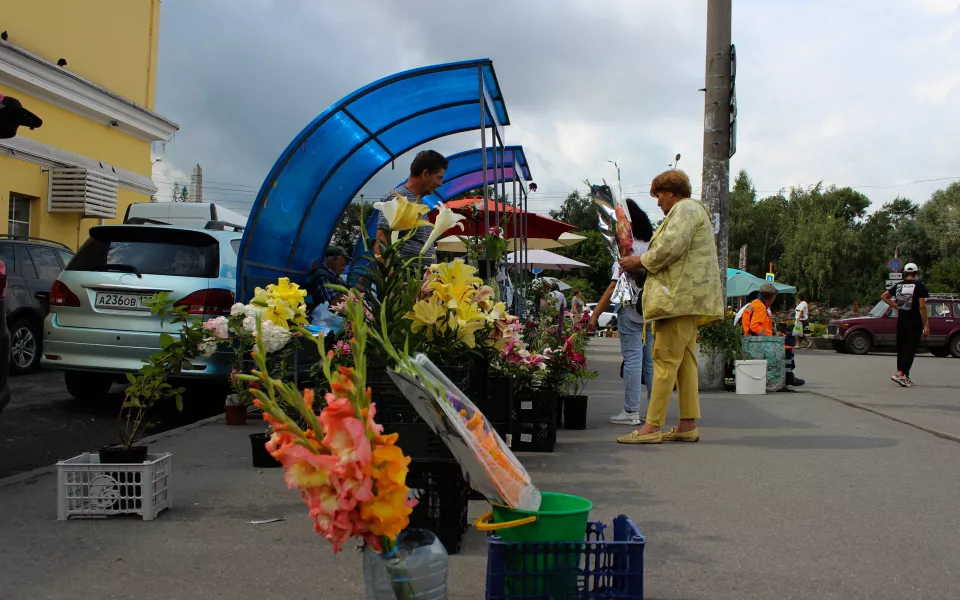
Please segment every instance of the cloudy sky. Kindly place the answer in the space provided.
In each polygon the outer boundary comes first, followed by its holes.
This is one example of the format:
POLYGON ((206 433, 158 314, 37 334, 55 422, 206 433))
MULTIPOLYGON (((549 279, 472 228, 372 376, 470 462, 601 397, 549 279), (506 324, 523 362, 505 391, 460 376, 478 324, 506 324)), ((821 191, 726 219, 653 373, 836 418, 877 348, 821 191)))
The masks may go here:
MULTIPOLYGON (((164 200, 174 181, 186 181, 194 163, 204 167, 205 197, 246 214, 264 177, 290 140, 320 112, 355 89, 384 76, 414 67, 475 58, 492 57, 513 124, 506 131, 506 143, 524 145, 539 190, 531 207, 540 212, 554 208, 585 179, 616 178, 608 159, 620 163, 625 192, 657 211, 644 190, 676 153, 698 192, 701 166, 706 2, 702 0, 542 0, 465 2, 461 0, 350 0, 164 0, 162 7, 157 111, 181 125, 174 140, 157 150, 154 176, 164 200)), ((739 137, 730 172, 747 169, 763 196, 792 185, 831 184, 856 186, 878 205, 900 194, 923 202, 931 192, 960 178, 960 0, 734 0, 733 34, 738 56, 739 137)), ((409 157, 375 176, 363 192, 381 196, 402 179, 409 157)), ((479 146, 478 132, 438 140, 430 145, 446 155, 479 146)))

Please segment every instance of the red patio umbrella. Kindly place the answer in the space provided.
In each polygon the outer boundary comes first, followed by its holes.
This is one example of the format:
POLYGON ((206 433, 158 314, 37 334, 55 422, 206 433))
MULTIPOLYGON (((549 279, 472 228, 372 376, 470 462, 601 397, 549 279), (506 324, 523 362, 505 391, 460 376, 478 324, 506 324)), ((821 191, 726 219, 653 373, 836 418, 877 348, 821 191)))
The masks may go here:
MULTIPOLYGON (((527 223, 527 237, 537 239, 556 239, 564 233, 574 230, 575 226, 533 213, 528 212, 518 209, 514 212, 513 207, 507 204, 488 199, 486 205, 491 215, 490 226, 496 226, 496 218, 492 215, 500 213, 500 226, 505 237, 510 238, 513 234, 513 218, 525 219, 527 223)), ((483 199, 479 197, 472 197, 446 202, 445 206, 457 213, 467 216, 467 220, 461 222, 464 230, 455 227, 443 233, 440 238, 452 235, 471 236, 484 236, 483 199)), ((435 221, 436 210, 430 214, 431 223, 435 221)))

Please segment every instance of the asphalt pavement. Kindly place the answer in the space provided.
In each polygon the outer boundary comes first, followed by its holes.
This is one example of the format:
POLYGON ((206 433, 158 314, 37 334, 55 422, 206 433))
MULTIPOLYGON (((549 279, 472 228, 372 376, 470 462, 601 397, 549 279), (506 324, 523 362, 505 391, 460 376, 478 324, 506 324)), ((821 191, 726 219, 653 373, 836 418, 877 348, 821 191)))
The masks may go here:
MULTIPOLYGON (((118 414, 123 398, 123 385, 115 384, 105 402, 97 404, 83 404, 74 400, 66 390, 61 371, 41 371, 30 375, 10 377, 11 401, 0 415, 0 437, 4 450, 0 454, 0 478, 50 465, 60 460, 116 442, 118 438, 118 414)), ((183 413, 178 413, 173 406, 160 406, 150 415, 151 423, 148 433, 157 433, 188 424, 223 411, 222 402, 187 402, 183 413)))
POLYGON ((960 442, 960 358, 939 358, 929 354, 917 355, 911 374, 915 386, 905 389, 889 379, 896 369, 896 356, 892 354, 871 354, 863 356, 842 355, 832 351, 811 351, 797 352, 797 373, 809 383, 801 389, 844 401, 917 426, 952 437, 960 442))
MULTIPOLYGON (((608 521, 621 512, 632 517, 648 537, 645 574, 647 600, 950 599, 960 597, 960 546, 956 534, 956 513, 960 496, 960 443, 822 395, 854 396, 866 382, 852 375, 868 368, 881 369, 884 357, 800 354, 797 367, 811 383, 805 393, 740 396, 730 393, 702 394, 701 443, 624 447, 613 440, 628 429, 605 422, 621 405, 618 340, 592 341, 587 360, 602 373, 590 385, 588 430, 560 432, 555 454, 518 454, 540 489, 581 494, 594 502, 591 518, 608 521)), ((334 558, 327 543, 314 535, 298 492, 287 490, 279 471, 251 468, 248 435, 262 426, 228 427, 218 420, 150 444, 153 450, 174 452, 175 507, 152 522, 129 519, 56 522, 55 477, 48 474, 11 484, 0 480, 0 596, 3 600, 81 598, 168 600, 201 598, 252 600, 267 597, 361 598, 362 582, 359 554, 352 546, 334 558), (256 526, 248 521, 278 517, 285 520, 256 526)), ((450 560, 450 599, 461 600, 483 598, 486 539, 476 531, 469 531, 463 552, 450 560)), ((930 382, 936 377, 952 377, 953 362, 941 359, 928 377, 919 363, 915 379, 930 382)), ((878 387, 874 395, 898 403, 907 389, 878 387)), ((477 517, 487 505, 473 501, 470 516, 477 517)), ((952 389, 949 378, 935 386, 952 389)), ((889 377, 888 367, 874 376, 889 377)), ((676 420, 675 404, 668 417, 676 420)))

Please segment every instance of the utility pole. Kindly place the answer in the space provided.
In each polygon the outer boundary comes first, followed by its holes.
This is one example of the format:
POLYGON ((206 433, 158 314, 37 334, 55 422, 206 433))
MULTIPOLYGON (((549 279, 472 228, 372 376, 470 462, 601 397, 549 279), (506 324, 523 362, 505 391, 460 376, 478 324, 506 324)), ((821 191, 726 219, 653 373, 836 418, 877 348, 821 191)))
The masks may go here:
POLYGON ((731 135, 734 113, 733 86, 734 64, 732 58, 731 32, 732 26, 732 0, 707 0, 707 21, 704 128, 702 182, 702 201, 711 215, 716 239, 723 301, 726 306, 726 269, 728 264, 729 212, 729 160, 735 148, 735 141, 731 135))

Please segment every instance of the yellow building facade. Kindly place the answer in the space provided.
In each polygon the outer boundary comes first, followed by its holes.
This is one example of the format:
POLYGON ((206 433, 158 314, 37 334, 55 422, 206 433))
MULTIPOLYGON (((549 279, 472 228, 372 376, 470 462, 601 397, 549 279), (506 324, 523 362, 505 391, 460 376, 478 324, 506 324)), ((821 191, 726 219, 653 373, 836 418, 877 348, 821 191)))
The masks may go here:
POLYGON ((161 0, 0 0, 0 32, 6 32, 6 40, 0 40, 0 94, 16 97, 25 108, 44 120, 42 127, 31 131, 22 127, 13 139, 0 139, 0 218, 0 233, 27 235, 55 240, 75 249, 87 239, 90 226, 121 221, 129 204, 148 201, 157 190, 151 179, 151 144, 168 141, 179 127, 154 111, 161 0))

